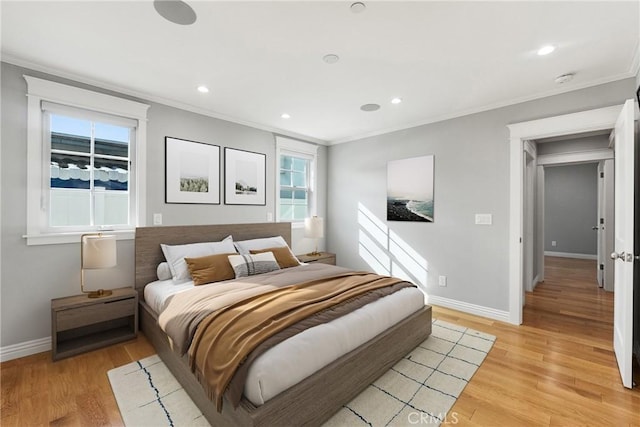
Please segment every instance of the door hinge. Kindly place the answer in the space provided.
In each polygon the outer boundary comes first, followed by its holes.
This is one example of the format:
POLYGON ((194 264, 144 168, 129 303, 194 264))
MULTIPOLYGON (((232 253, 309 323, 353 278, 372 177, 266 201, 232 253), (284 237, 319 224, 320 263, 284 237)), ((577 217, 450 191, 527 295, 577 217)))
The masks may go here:
POLYGON ((604 178, 604 172, 600 172, 600 178, 604 178))
POLYGON ((600 218, 600 224, 604 224, 604 218, 600 218))
POLYGON ((604 264, 599 264, 599 268, 600 270, 604 270, 604 264))

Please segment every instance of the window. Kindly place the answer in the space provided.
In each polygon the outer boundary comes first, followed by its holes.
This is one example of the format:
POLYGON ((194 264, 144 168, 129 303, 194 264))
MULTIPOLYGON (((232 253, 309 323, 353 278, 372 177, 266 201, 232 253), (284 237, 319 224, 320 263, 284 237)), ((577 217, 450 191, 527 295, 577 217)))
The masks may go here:
POLYGON ((81 233, 104 230, 120 234, 120 238, 132 238, 134 228, 144 223, 144 173, 144 163, 147 105, 48 81, 25 76, 28 84, 29 99, 28 124, 28 215, 27 244, 39 244, 77 242, 81 233))
POLYGON ((50 160, 48 173, 49 189, 48 196, 49 228, 58 230, 82 228, 95 226, 112 228, 127 227, 136 223, 135 212, 130 209, 130 196, 135 185, 133 170, 134 162, 130 162, 130 153, 133 149, 132 139, 135 135, 135 127, 131 125, 117 125, 95 120, 81 112, 75 116, 57 114, 45 110, 44 118, 45 140, 45 149, 49 148, 50 160))
POLYGON ((279 178, 277 184, 277 221, 302 222, 305 218, 315 214, 316 203, 315 194, 315 173, 317 148, 314 144, 305 143, 277 136, 277 151, 279 178))
POLYGON ((287 221, 299 221, 309 216, 309 196, 311 192, 309 185, 310 179, 309 175, 311 160, 293 155, 281 154, 280 159, 280 220, 287 221))

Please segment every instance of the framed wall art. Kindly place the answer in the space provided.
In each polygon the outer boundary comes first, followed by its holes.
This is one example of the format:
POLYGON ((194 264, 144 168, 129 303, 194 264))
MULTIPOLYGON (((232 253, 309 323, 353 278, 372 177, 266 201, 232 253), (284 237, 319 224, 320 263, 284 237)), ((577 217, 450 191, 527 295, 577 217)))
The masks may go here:
POLYGON ((210 204, 220 204, 220 146, 170 137, 165 137, 165 203, 210 204))
POLYGON ((390 161, 387 164, 387 221, 393 221, 434 222, 434 155, 390 161))
POLYGON ((266 205, 266 155, 264 154, 241 150, 225 147, 224 151, 225 177, 225 204, 230 205, 266 205))

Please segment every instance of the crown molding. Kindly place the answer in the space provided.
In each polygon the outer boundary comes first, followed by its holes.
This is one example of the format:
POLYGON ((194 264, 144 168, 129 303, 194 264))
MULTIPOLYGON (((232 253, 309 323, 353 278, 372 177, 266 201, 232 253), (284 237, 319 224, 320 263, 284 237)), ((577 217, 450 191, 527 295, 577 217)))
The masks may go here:
POLYGON ((98 80, 93 79, 51 67, 25 60, 13 55, 1 53, 1 61, 17 66, 63 78, 141 99, 142 100, 157 103, 213 118, 245 126, 310 142, 322 145, 328 145, 327 141, 283 129, 273 127, 241 119, 171 99, 158 96, 98 80))
POLYGON ((421 126, 440 122, 470 115, 493 110, 535 100, 562 94, 600 85, 630 78, 635 78, 637 74, 630 71, 605 78, 598 79, 578 85, 573 85, 563 89, 556 89, 548 91, 535 95, 522 97, 500 102, 489 104, 483 106, 429 118, 423 120, 388 128, 383 129, 346 138, 329 141, 328 145, 335 145, 354 141, 421 126))

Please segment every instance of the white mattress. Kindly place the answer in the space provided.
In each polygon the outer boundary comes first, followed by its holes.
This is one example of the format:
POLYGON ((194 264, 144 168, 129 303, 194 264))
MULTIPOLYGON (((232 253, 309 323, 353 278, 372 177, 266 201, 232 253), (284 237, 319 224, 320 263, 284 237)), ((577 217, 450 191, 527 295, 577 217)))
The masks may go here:
MULTIPOLYGON (((424 294, 416 288, 406 288, 375 301, 333 321, 310 328, 284 341, 265 352, 255 360, 249 370, 243 394, 255 405, 259 406, 286 389, 299 382, 333 361, 364 343, 424 306, 424 294)), ((187 290, 194 286, 191 281, 177 285, 171 280, 152 282, 144 288, 145 301, 157 314, 161 311, 166 300, 173 294, 187 290)))

